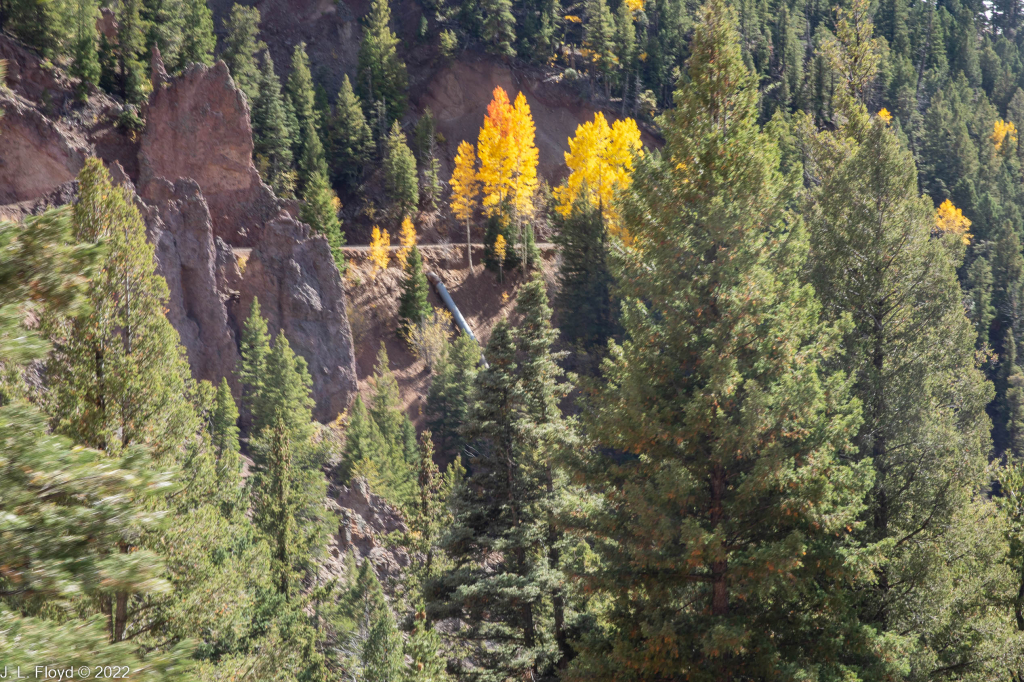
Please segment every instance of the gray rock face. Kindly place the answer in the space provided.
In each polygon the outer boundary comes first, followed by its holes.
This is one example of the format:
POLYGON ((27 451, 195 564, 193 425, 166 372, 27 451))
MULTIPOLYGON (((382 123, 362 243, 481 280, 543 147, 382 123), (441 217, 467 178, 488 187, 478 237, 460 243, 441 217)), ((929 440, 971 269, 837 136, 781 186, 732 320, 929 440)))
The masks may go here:
POLYGON ((252 161, 253 141, 246 98, 235 86, 226 65, 221 61, 212 66, 193 65, 177 78, 168 78, 158 51, 154 51, 151 68, 156 85, 147 105, 146 121, 139 152, 140 185, 156 178, 190 177, 199 185, 209 207, 216 235, 232 246, 251 247, 257 241, 263 224, 278 214, 280 206, 271 189, 263 183, 252 161))
POLYGON ((152 56, 154 90, 145 109, 146 127, 139 143, 112 124, 121 108, 98 93, 76 117, 103 121, 76 125, 74 117, 53 121, 33 99, 69 106, 74 83, 40 66, 38 58, 6 36, 0 36, 0 57, 8 59, 10 91, 0 92, 0 199, 0 218, 15 218, 73 200, 76 176, 88 155, 99 154, 109 166, 114 183, 137 189, 138 205, 155 248, 158 272, 166 278, 169 287, 168 318, 179 334, 195 377, 217 383, 227 376, 237 397, 239 387, 235 379, 240 331, 255 297, 259 298, 272 335, 284 330, 294 350, 307 361, 313 380, 316 419, 329 422, 347 407, 356 390, 356 366, 342 281, 325 239, 295 220, 296 202, 280 201, 262 181, 252 161, 253 142, 246 99, 233 82, 223 61, 212 67, 195 65, 178 77, 168 77, 158 51, 152 56), (236 249, 251 249, 246 269, 240 269, 236 249))
POLYGON ((342 281, 334 262, 327 241, 323 236, 311 234, 310 228, 283 212, 262 227, 260 238, 252 249, 239 285, 240 297, 234 318, 239 329, 250 312, 253 299, 258 297, 261 309, 272 331, 283 330, 294 350, 306 359, 312 376, 313 392, 317 403, 313 414, 319 421, 329 421, 346 408, 356 389, 356 373, 355 358, 342 281))
POLYGON ((379 538, 395 531, 407 531, 407 527, 399 512, 381 498, 370 491, 365 479, 355 478, 351 487, 340 485, 331 485, 329 490, 328 507, 339 517, 339 528, 331 544, 332 555, 337 559, 336 564, 342 565, 341 557, 349 551, 353 552, 357 561, 370 560, 378 577, 386 586, 388 578, 397 578, 410 563, 410 557, 404 548, 398 547, 389 548, 382 545, 379 538))
POLYGON ((141 188, 144 218, 147 226, 147 236, 155 247, 158 271, 166 280, 170 291, 167 316, 177 331, 187 351, 193 377, 217 383, 224 376, 237 389, 234 372, 238 357, 235 333, 229 324, 226 303, 229 296, 218 287, 218 264, 226 259, 234 260, 234 255, 223 241, 214 239, 209 210, 197 183, 187 178, 177 180, 174 184, 162 179, 152 180, 141 188))
POLYGON ((52 121, 16 94, 0 94, 0 109, 4 110, 0 123, 0 184, 0 204, 10 204, 37 199, 53 191, 60 185, 74 180, 89 151, 87 143, 67 128, 52 121))

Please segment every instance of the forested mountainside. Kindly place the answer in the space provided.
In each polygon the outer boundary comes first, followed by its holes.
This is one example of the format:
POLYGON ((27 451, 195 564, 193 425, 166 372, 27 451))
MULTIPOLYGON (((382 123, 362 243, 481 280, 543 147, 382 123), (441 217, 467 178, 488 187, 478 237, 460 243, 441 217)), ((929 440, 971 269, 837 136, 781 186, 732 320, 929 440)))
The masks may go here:
POLYGON ((993 3, 598 0, 564 5, 555 0, 266 1, 254 6, 198 0, 0 0, 0 602, 0 663, 11 677, 396 682, 404 680, 856 681, 1024 680, 1024 375, 1015 353, 1024 333, 1024 156, 1017 129, 1024 124, 1024 5, 993 3), (446 283, 459 312, 441 301, 446 283))

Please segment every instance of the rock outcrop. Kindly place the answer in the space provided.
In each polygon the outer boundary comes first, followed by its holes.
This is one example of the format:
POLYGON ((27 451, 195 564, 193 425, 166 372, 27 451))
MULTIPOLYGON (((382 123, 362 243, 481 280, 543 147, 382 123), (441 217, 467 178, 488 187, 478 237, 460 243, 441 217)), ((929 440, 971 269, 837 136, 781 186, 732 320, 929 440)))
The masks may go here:
POLYGON ((154 48, 152 70, 155 86, 147 107, 146 122, 139 152, 139 186, 154 179, 188 177, 197 182, 210 209, 216 236, 234 246, 252 247, 258 240, 261 226, 279 212, 279 203, 270 188, 263 184, 252 160, 253 140, 246 97, 235 85, 226 66, 221 60, 212 67, 194 65, 178 78, 168 78, 158 51, 154 48))
POLYGON ((49 119, 28 102, 14 93, 0 93, 0 107, 3 111, 0 124, 0 204, 10 204, 39 199, 63 184, 74 180, 90 151, 87 142, 68 128, 49 119))
POLYGON ((163 179, 152 180, 141 188, 143 201, 141 207, 147 227, 147 235, 155 247, 159 273, 165 278, 170 292, 167 315, 188 352, 189 363, 194 377, 215 382, 226 376, 234 386, 234 371, 238 357, 236 337, 229 320, 226 304, 231 297, 218 286, 218 265, 225 261, 234 261, 234 255, 223 241, 214 237, 209 211, 198 184, 190 178, 180 178, 173 184, 163 179))
POLYGON ((158 51, 154 50, 152 63, 154 90, 145 109, 146 126, 140 137, 118 123, 123 106, 97 92, 85 104, 73 102, 74 83, 9 37, 0 35, 0 58, 8 59, 8 89, 0 91, 0 219, 14 219, 74 200, 76 177, 87 157, 97 155, 107 163, 115 183, 132 188, 156 251, 157 268, 169 286, 168 317, 186 348, 193 376, 216 383, 226 376, 238 394, 234 373, 239 359, 238 339, 253 299, 259 297, 273 335, 283 330, 295 351, 306 359, 312 376, 316 418, 328 422, 345 409, 356 391, 356 366, 342 282, 326 240, 295 219, 296 203, 279 200, 261 180, 251 158, 253 143, 246 97, 236 88, 223 61, 211 67, 195 65, 178 77, 168 77, 158 51), (248 254, 248 266, 242 269, 236 251, 248 254))
POLYGON ((396 578, 410 563, 410 557, 403 547, 385 547, 379 539, 394 531, 407 532, 407 527, 399 512, 380 497, 371 492, 365 479, 355 478, 351 487, 331 484, 328 494, 328 506, 339 518, 338 530, 331 543, 331 552, 334 558, 334 564, 342 565, 342 559, 347 552, 352 551, 358 563, 369 559, 378 577, 383 583, 389 578, 396 578))
POLYGON ((259 298, 262 311, 272 331, 283 330, 293 349, 307 360, 317 401, 315 416, 322 421, 331 419, 345 409, 356 388, 354 351, 342 283, 325 237, 310 234, 310 228, 283 212, 262 227, 260 239, 251 251, 240 283, 240 303, 236 317, 240 325, 248 315, 254 298, 259 298))
POLYGON ((251 160, 253 141, 245 97, 234 85, 223 61, 212 67, 193 66, 178 78, 167 77, 158 51, 154 50, 152 64, 154 87, 147 109, 147 121, 139 152, 139 193, 144 203, 150 236, 156 245, 160 270, 172 291, 168 315, 188 350, 194 376, 216 382, 226 375, 238 391, 232 374, 238 360, 238 339, 254 298, 258 297, 272 335, 284 331, 294 351, 307 361, 313 382, 314 416, 321 421, 331 420, 345 409, 356 390, 356 365, 342 281, 326 239, 294 219, 291 204, 278 200, 262 181, 251 160), (233 249, 249 249, 245 269, 241 268, 233 249))

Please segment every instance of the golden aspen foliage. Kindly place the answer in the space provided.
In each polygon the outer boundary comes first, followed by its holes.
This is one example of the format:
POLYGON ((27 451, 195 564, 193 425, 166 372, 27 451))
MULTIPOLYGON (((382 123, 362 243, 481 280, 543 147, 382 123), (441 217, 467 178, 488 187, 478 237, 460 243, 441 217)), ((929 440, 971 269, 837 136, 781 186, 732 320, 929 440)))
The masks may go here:
POLYGON ((570 151, 565 153, 565 160, 570 172, 564 184, 553 191, 558 202, 556 209, 561 215, 568 217, 575 202, 583 196, 592 206, 599 207, 611 233, 626 240, 620 217, 613 201, 615 192, 629 187, 632 176, 634 155, 642 153, 640 132, 635 121, 630 118, 620 120, 609 126, 603 114, 598 112, 592 122, 583 123, 577 128, 575 137, 568 140, 570 151))
POLYGON ((891 122, 892 118, 892 114, 885 108, 883 108, 878 112, 877 116, 887 124, 891 122))
POLYGON ((390 236, 386 230, 382 231, 378 226, 374 226, 371 237, 371 241, 369 249, 370 255, 370 260, 373 266, 373 276, 375 277, 378 271, 387 268, 389 260, 390 250, 390 236))
POLYGON ((467 223, 472 219, 476 206, 479 189, 479 181, 476 171, 476 151, 474 145, 463 140, 459 145, 455 159, 454 169, 449 183, 452 191, 450 206, 456 218, 462 222, 467 223))
POLYGON ((624 0, 627 6, 631 12, 637 12, 643 10, 644 6, 644 0, 624 0))
POLYGON ((402 220, 399 240, 401 247, 397 252, 395 257, 396 261, 400 268, 404 270, 406 265, 408 256, 411 253, 412 247, 416 245, 416 232, 415 227, 410 218, 407 216, 402 220))
POLYGON ((1004 141, 1008 138, 1015 144, 1017 141, 1017 133, 1015 125, 1012 121, 1005 121, 1002 119, 997 119, 994 124, 993 132, 991 138, 995 145, 997 151, 1002 151, 1004 141))
POLYGON ((507 243, 503 235, 498 234, 495 241, 495 252, 497 256, 500 261, 504 261, 506 254, 507 243))
POLYGON ((535 127, 529 107, 524 95, 520 92, 513 105, 509 103, 507 92, 496 86, 478 137, 477 152, 480 163, 479 177, 483 193, 482 203, 485 212, 489 215, 495 214, 506 201, 518 215, 527 216, 532 213, 534 195, 538 185, 537 172, 538 152, 535 142, 535 127))
POLYGON ((936 210, 935 215, 935 223, 936 229, 939 233, 944 234, 948 233, 960 235, 963 243, 966 244, 970 243, 971 235, 968 230, 972 222, 962 214, 962 210, 955 207, 950 200, 946 199, 936 210))

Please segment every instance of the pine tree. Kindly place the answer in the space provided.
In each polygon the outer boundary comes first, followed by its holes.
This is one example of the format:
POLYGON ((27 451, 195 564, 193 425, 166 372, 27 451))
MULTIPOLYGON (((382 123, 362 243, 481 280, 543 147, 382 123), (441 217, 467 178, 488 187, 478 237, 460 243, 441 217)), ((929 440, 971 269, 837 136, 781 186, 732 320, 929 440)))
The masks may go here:
POLYGON ((183 9, 183 31, 181 47, 178 57, 179 68, 184 68, 193 63, 209 65, 213 65, 213 54, 216 43, 212 16, 212 12, 204 0, 184 0, 183 9))
POLYGON ((515 32, 516 22, 512 10, 512 0, 481 0, 480 5, 483 17, 483 24, 482 37, 489 52, 506 59, 516 56, 514 47, 516 38, 515 32))
POLYGON ((219 461, 235 459, 239 452, 239 429, 237 425, 239 413, 226 378, 222 378, 221 382, 217 388, 214 408, 210 418, 210 433, 212 445, 219 461))
POLYGON ((411 663, 406 672, 406 678, 412 682, 445 682, 450 679, 446 671, 446 665, 444 660, 439 654, 442 645, 440 636, 437 631, 429 627, 426 621, 426 613, 421 609, 415 612, 413 630, 405 644, 405 654, 411 659, 411 663))
POLYGON ((580 530, 600 557, 596 569, 579 576, 585 591, 608 600, 604 636, 584 644, 568 678, 579 680, 687 678, 691 680, 785 679, 813 668, 821 678, 848 674, 835 658, 846 651, 870 656, 870 632, 851 617, 844 593, 858 578, 845 564, 871 475, 869 465, 845 466, 840 458, 851 454, 847 433, 858 425, 857 406, 846 396, 845 377, 825 370, 838 345, 839 329, 818 322, 819 309, 812 288, 798 283, 807 237, 783 207, 791 188, 779 171, 779 151, 757 125, 758 86, 742 60, 735 14, 723 1, 714 0, 703 7, 690 47, 689 70, 661 124, 667 142, 660 154, 644 156, 624 197, 623 221, 635 241, 620 263, 619 282, 625 297, 624 344, 613 347, 603 369, 606 384, 597 392, 586 413, 586 428, 597 449, 576 448, 570 461, 575 478, 598 496, 582 502, 582 525, 572 513, 564 520, 580 530))
POLYGON ((465 624, 456 636, 466 650, 462 657, 472 664, 472 672, 484 681, 545 675, 558 658, 552 627, 543 613, 556 582, 547 565, 547 555, 540 549, 545 537, 540 501, 545 495, 544 470, 538 465, 529 439, 522 437, 519 423, 524 414, 515 335, 505 319, 495 325, 485 353, 490 367, 477 374, 476 399, 466 432, 468 438, 480 441, 468 484, 459 487, 454 500, 455 519, 440 543, 453 565, 443 576, 428 583, 429 615, 435 620, 457 617, 465 624))
MULTIPOLYGON (((90 313, 73 319, 59 319, 52 322, 50 336, 53 348, 46 370, 50 378, 47 400, 55 432, 71 437, 77 442, 106 452, 109 457, 123 457, 140 446, 148 448, 151 461, 174 467, 187 451, 186 444, 201 429, 195 408, 196 388, 176 332, 163 313, 168 292, 165 281, 155 273, 154 248, 146 239, 145 226, 127 190, 111 186, 109 175, 98 159, 88 159, 79 176, 79 198, 72 215, 78 240, 92 242, 103 238, 108 252, 88 291, 90 313)), ((109 598, 111 642, 121 642, 135 613, 129 610, 129 592, 117 588, 109 598)), ((131 550, 126 539, 118 547, 123 553, 131 550)))
POLYGON ((392 126, 387 138, 385 155, 383 166, 386 190, 397 215, 404 218, 411 215, 419 204, 419 192, 415 158, 407 144, 405 134, 396 120, 392 126))
POLYGON ((977 348, 983 348, 989 343, 989 334, 992 323, 996 315, 996 308, 992 305, 993 291, 993 278, 992 271, 988 258, 981 256, 974 260, 968 268, 967 275, 967 282, 970 299, 969 317, 974 325, 977 335, 977 348))
POLYGON ((345 264, 344 255, 341 249, 344 244, 344 237, 341 230, 341 222, 336 213, 340 203, 328 183, 326 172, 322 169, 316 171, 308 180, 303 193, 303 204, 300 209, 300 219, 307 223, 317 232, 326 237, 339 273, 345 273, 345 264))
POLYGON ((361 476, 367 479, 371 487, 376 490, 380 484, 380 473, 378 468, 384 463, 389 452, 376 423, 370 415, 361 397, 357 395, 350 413, 345 435, 346 439, 343 460, 340 473, 341 481, 349 482, 353 476, 361 476))
POLYGON ((146 72, 146 67, 142 60, 145 38, 140 12, 142 0, 125 0, 119 4, 116 14, 117 22, 117 50, 120 92, 126 100, 132 103, 140 103, 145 98, 149 84, 146 72))
POLYGON ((433 308, 428 301, 429 286, 423 268, 422 257, 418 248, 414 245, 405 269, 405 278, 403 282, 399 305, 399 334, 407 339, 414 328, 423 323, 432 315, 433 308))
POLYGON ((271 423, 265 420, 268 410, 264 403, 266 394, 267 365, 270 354, 270 337, 267 324, 261 313, 261 309, 258 298, 254 297, 248 317, 243 327, 240 346, 240 365, 237 370, 242 389, 242 414, 250 424, 250 431, 255 434, 260 432, 271 423))
POLYGON ((619 58, 621 73, 620 80, 622 84, 622 114, 626 113, 629 83, 638 58, 636 29, 634 25, 633 12, 628 2, 622 2, 616 14, 616 53, 619 58))
POLYGON ((315 103, 315 93, 307 55, 305 51, 305 43, 301 43, 294 48, 291 63, 291 71, 288 78, 286 90, 297 119, 299 134, 293 141, 293 154, 298 161, 299 185, 304 192, 307 184, 315 173, 327 173, 327 166, 323 145, 319 137, 321 125, 315 103))
POLYGON ((259 68, 256 61, 256 55, 262 50, 266 49, 266 45, 257 38, 261 19, 259 10, 254 7, 246 7, 236 3, 232 6, 230 16, 225 23, 227 33, 223 57, 237 86, 243 91, 251 103, 258 97, 261 77, 259 68))
POLYGON ((363 165, 370 159, 374 147, 372 133, 364 115, 361 102, 354 92, 346 74, 343 78, 335 106, 334 114, 329 123, 329 163, 332 181, 338 186, 351 189, 356 185, 361 174, 363 165))
POLYGON ((253 157, 262 177, 278 196, 287 198, 293 196, 295 181, 295 173, 292 167, 293 160, 291 140, 287 126, 285 109, 281 97, 280 83, 274 70, 274 64, 269 52, 265 52, 259 74, 257 93, 252 102, 251 114, 254 142, 253 157))
POLYGON ((559 288, 555 303, 563 336, 571 343, 581 345, 583 349, 598 349, 606 345, 607 339, 617 333, 617 317, 611 294, 613 282, 608 262, 607 233, 604 220, 599 209, 581 199, 577 201, 567 217, 556 214, 554 222, 556 230, 553 240, 560 246, 562 261, 559 271, 559 288))
MULTIPOLYGON (((368 682, 393 682, 403 679, 404 662, 402 637, 395 622, 393 614, 380 593, 381 588, 371 568, 366 574, 374 589, 373 607, 368 608, 369 630, 361 649, 362 678, 368 682)), ((370 562, 365 560, 363 566, 368 566, 370 562)))
POLYGON ((385 108, 386 120, 383 131, 391 121, 399 121, 404 114, 406 105, 407 74, 405 65, 397 54, 398 38, 390 28, 391 12, 388 0, 373 0, 364 31, 358 59, 357 90, 367 109, 367 117, 372 119, 373 103, 382 102, 385 108))
POLYGON ((81 102, 87 100, 90 86, 98 86, 101 73, 97 45, 96 24, 98 12, 94 0, 76 0, 76 19, 74 41, 72 49, 72 62, 69 68, 69 75, 78 78, 80 82, 76 89, 76 95, 81 102))
POLYGON ((198 417, 188 399, 195 389, 177 333, 164 315, 163 305, 168 295, 166 283, 155 271, 153 246, 146 240, 145 226, 127 190, 111 185, 109 176, 99 159, 89 159, 79 175, 79 196, 72 217, 80 241, 105 240, 108 252, 99 275, 92 281, 88 297, 92 309, 88 316, 59 322, 53 331, 54 350, 47 372, 55 378, 49 393, 55 430, 85 445, 118 455, 133 445, 152 445, 154 458, 176 451, 198 427, 198 417))
POLYGON ((466 334, 460 333, 450 345, 435 370, 426 401, 425 415, 439 453, 443 458, 451 460, 461 455, 466 443, 462 435, 471 405, 473 387, 480 358, 480 350, 478 344, 466 334))
POLYGON ((619 62, 616 52, 616 29, 615 18, 605 0, 587 0, 586 7, 587 18, 585 44, 592 54, 591 58, 597 71, 605 82, 606 96, 610 96, 610 86, 611 74, 619 67, 619 62))
MULTIPOLYGON (((946 644, 964 635, 959 619, 935 616, 949 613, 944 605, 976 598, 978 585, 968 580, 938 594, 931 587, 965 571, 983 581, 997 569, 981 547, 997 541, 993 529, 982 521, 968 537, 957 528, 985 516, 974 494, 984 483, 990 424, 983 408, 993 393, 974 363, 977 333, 965 315, 956 270, 965 253, 961 234, 935 232, 933 202, 919 195, 914 160, 883 117, 868 117, 862 105, 848 108, 849 124, 833 134, 821 133, 811 158, 818 186, 811 209, 811 278, 830 320, 851 314, 854 327, 846 336, 844 368, 854 380, 853 392, 863 405, 864 422, 854 437, 859 459, 876 469, 875 482, 868 499, 867 525, 857 534, 864 546, 877 546, 885 561, 876 572, 876 583, 857 594, 860 619, 905 648, 904 659, 912 666, 942 665, 925 662, 955 659, 968 668, 988 666, 981 647, 965 657, 946 644), (935 474, 922 479, 917 474, 924 469, 935 474), (964 557, 950 562, 938 555, 964 557)), ((984 622, 995 631, 1005 626, 993 613, 984 622)))
MULTIPOLYGON (((265 360, 259 390, 249 402, 253 425, 250 452, 255 463, 256 472, 251 483, 253 518, 256 525, 265 535, 271 548, 275 588, 287 599, 294 593, 294 584, 299 571, 312 569, 326 537, 323 501, 327 484, 320 470, 320 462, 312 455, 311 440, 314 430, 312 419, 311 379, 304 359, 294 354, 283 331, 277 335, 265 360)), ((249 353, 250 367, 255 354, 249 353)), ((243 368, 248 363, 243 354, 243 368)))
POLYGON ((413 503, 416 497, 416 483, 420 454, 415 439, 415 430, 401 406, 398 384, 389 366, 389 358, 382 342, 371 383, 374 392, 368 409, 358 397, 353 408, 347 432, 342 477, 361 475, 368 479, 375 491, 397 507, 404 508, 413 503))

